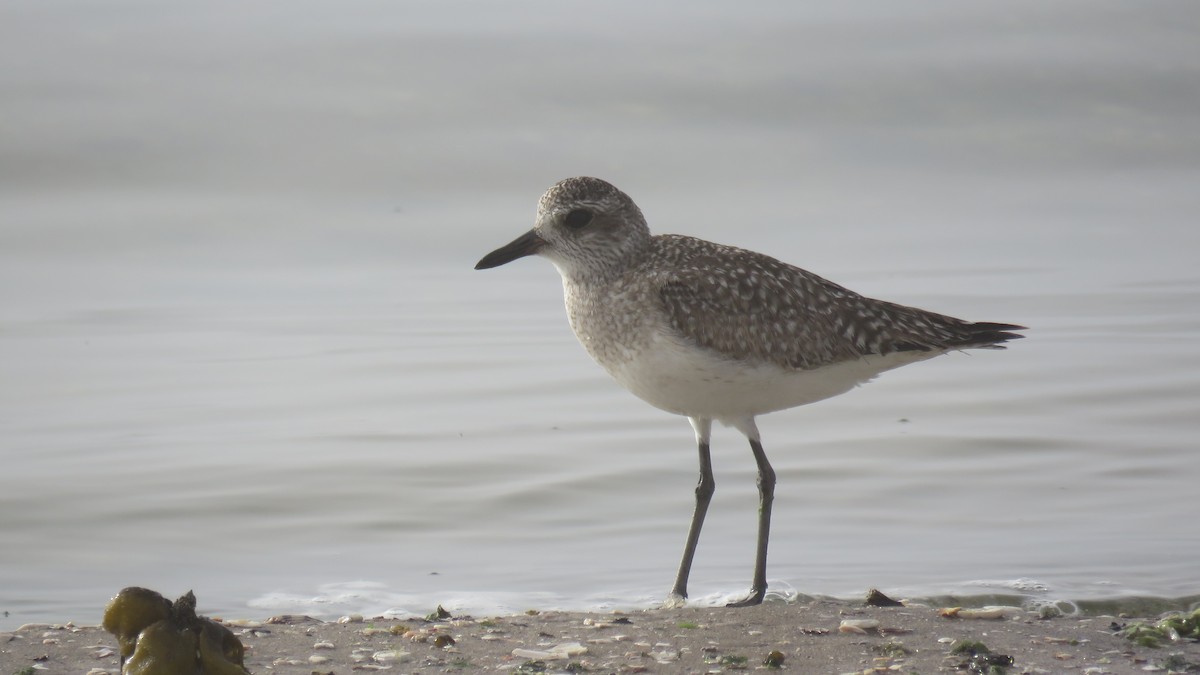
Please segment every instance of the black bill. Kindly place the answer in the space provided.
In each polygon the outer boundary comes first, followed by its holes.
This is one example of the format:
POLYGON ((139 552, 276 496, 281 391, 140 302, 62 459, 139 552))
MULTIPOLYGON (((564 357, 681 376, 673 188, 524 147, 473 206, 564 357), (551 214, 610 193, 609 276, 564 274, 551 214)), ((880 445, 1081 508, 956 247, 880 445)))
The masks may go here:
POLYGON ((493 268, 507 263, 522 257, 535 254, 547 243, 532 230, 531 230, 510 243, 484 256, 475 266, 476 270, 493 268))

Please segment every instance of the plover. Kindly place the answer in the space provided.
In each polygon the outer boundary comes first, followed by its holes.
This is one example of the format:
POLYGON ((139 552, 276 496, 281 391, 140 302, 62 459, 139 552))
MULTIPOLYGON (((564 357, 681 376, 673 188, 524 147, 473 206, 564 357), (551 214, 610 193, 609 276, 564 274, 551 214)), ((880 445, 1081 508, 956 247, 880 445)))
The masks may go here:
POLYGON ((601 179, 575 176, 556 183, 540 199, 533 229, 480 259, 474 269, 490 269, 528 255, 540 255, 553 263, 562 277, 568 318, 575 335, 595 361, 631 393, 662 410, 689 418, 699 449, 700 480, 695 490, 695 507, 678 572, 666 605, 683 605, 697 542, 715 485, 710 460, 710 433, 713 420, 735 428, 747 437, 757 466, 760 502, 755 563, 750 594, 729 606, 759 605, 767 591, 766 562, 775 475, 762 446, 755 419, 759 415, 807 404, 841 394, 885 371, 952 351, 972 348, 1003 349, 1004 342, 1022 337, 1023 326, 1005 323, 971 322, 919 309, 865 297, 814 274, 759 253, 681 235, 652 235, 639 208, 629 196, 601 179))

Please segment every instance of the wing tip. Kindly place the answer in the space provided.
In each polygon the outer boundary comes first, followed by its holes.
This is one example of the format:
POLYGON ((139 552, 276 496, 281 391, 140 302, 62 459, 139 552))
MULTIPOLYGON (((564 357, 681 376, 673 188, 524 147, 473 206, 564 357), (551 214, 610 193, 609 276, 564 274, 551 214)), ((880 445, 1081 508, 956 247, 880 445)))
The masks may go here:
POLYGON ((1004 349, 1007 347, 1002 343, 1028 337, 1015 331, 1029 330, 1026 326, 1015 324, 991 322, 976 322, 966 326, 969 332, 965 335, 960 347, 965 348, 979 348, 1004 349))

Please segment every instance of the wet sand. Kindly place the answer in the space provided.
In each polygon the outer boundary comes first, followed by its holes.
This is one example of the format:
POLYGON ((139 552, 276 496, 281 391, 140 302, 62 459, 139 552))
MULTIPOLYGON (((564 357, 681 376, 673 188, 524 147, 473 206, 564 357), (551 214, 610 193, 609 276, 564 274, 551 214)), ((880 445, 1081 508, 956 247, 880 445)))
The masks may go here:
MULTIPOLYGON (((257 621, 223 619, 246 646, 246 668, 252 673, 319 674, 381 671, 395 673, 489 672, 710 673, 773 669, 764 663, 773 658, 781 670, 799 673, 879 673, 988 672, 984 659, 980 670, 970 670, 969 654, 951 652, 963 639, 984 644, 994 656, 991 663, 1002 664, 1011 657, 1006 673, 1106 673, 1185 672, 1186 663, 1200 669, 1200 643, 1181 641, 1156 648, 1138 645, 1113 632, 1112 625, 1129 623, 1132 618, 1104 616, 1043 618, 1017 608, 993 611, 999 618, 949 618, 931 606, 869 607, 854 601, 818 600, 796 604, 773 603, 744 609, 708 608, 659 609, 611 613, 537 612, 501 617, 451 617, 403 620, 347 617, 341 622, 325 622, 296 615, 257 621), (842 626, 846 620, 861 623, 855 630, 842 626)), ((0 673, 68 673, 97 675, 120 672, 115 638, 96 626, 31 624, 0 635, 0 673)))

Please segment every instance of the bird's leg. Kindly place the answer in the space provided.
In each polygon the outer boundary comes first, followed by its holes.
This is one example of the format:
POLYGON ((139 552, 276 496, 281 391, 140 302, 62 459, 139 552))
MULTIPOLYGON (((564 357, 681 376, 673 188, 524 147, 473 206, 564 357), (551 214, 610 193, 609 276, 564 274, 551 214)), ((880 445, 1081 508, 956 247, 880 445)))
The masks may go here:
POLYGON ((709 440, 711 425, 710 419, 692 418, 690 420, 696 432, 699 455, 700 476, 695 491, 696 503, 688 533, 683 555, 674 585, 667 601, 667 606, 681 606, 687 597, 687 584, 693 559, 707 510, 715 489, 715 483, 712 472, 709 440))
POLYGON ((750 595, 744 599, 730 603, 726 606, 735 607, 751 606, 760 604, 764 598, 767 586, 766 577, 766 563, 770 526, 770 521, 776 477, 763 449, 754 423, 751 419, 747 425, 737 425, 748 437, 758 469, 757 482, 760 498, 755 567, 750 595))

